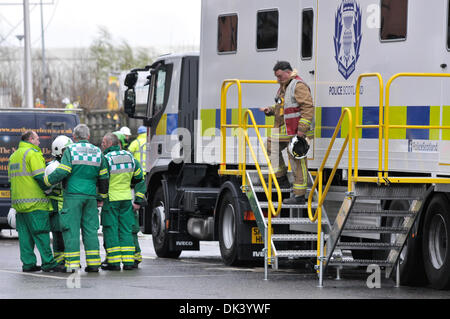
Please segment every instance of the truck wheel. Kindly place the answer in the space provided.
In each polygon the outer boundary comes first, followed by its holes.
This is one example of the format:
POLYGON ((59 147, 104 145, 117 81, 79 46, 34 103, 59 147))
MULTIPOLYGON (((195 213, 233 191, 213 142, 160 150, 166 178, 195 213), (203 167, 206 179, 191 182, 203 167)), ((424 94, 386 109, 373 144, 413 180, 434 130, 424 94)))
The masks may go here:
POLYGON ((153 245, 156 253, 158 257, 165 258, 177 258, 181 255, 181 251, 171 251, 169 248, 169 242, 168 231, 166 227, 166 212, 165 208, 163 191, 162 187, 159 187, 156 192, 151 206, 152 211, 151 213, 152 231, 153 245))
POLYGON ((225 264, 229 266, 237 264, 238 260, 238 242, 237 237, 238 231, 238 217, 239 207, 236 202, 231 193, 227 192, 224 196, 222 200, 220 208, 219 223, 219 227, 218 231, 219 235, 219 243, 221 255, 223 260, 225 264))
MULTIPOLYGON (((426 281, 424 273, 423 264, 421 261, 421 243, 417 236, 410 234, 399 258, 400 264, 400 275, 401 285, 408 285, 417 286, 424 285, 426 281)), ((398 201, 392 201, 389 207, 390 210, 401 210, 406 211, 411 207, 408 201, 398 201)), ((387 218, 385 224, 388 227, 400 227, 403 225, 404 217, 393 217, 391 218, 387 218)), ((394 243, 396 238, 395 234, 386 234, 382 236, 382 242, 394 243)), ((383 258, 387 258, 387 252, 384 252, 383 258)))
POLYGON ((432 287, 436 289, 446 289, 450 288, 450 247, 449 243, 450 235, 450 213, 449 202, 447 198, 444 194, 436 194, 431 201, 426 212, 423 234, 423 256, 426 275, 432 287))

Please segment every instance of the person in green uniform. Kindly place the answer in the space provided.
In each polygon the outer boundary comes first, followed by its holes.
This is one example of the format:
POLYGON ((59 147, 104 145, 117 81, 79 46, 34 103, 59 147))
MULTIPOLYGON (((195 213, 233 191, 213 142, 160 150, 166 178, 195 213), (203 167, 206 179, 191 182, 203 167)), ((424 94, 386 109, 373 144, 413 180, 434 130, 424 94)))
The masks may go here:
POLYGON ((100 149, 88 142, 90 135, 90 130, 85 124, 81 124, 74 128, 73 135, 74 144, 68 146, 64 153, 60 164, 52 174, 46 176, 44 180, 47 186, 54 185, 65 179, 63 208, 60 213, 60 220, 63 232, 65 251, 66 272, 73 272, 80 267, 80 227, 86 256, 85 272, 98 272, 101 263, 98 236, 97 232, 99 228, 98 207, 103 206, 103 200, 107 198, 109 182, 109 178, 107 162, 100 149))
POLYGON ((144 126, 140 126, 137 131, 138 135, 138 137, 132 142, 128 148, 128 151, 133 154, 134 158, 139 161, 143 170, 143 173, 145 177, 146 171, 146 156, 147 134, 147 128, 144 126))
MULTIPOLYGON (((56 262, 60 265, 65 265, 64 260, 64 242, 60 222, 59 213, 62 209, 63 205, 63 192, 62 183, 59 183, 46 192, 51 202, 53 208, 50 214, 50 226, 53 238, 53 254, 56 262)), ((74 142, 68 137, 64 135, 59 135, 52 143, 52 155, 54 159, 48 164, 45 170, 45 175, 49 175, 59 166, 64 151, 67 146, 74 142)))
POLYGON ((112 133, 119 139, 120 143, 120 145, 121 149, 126 150, 128 145, 126 140, 126 136, 121 132, 120 131, 116 131, 112 133))
POLYGON ((108 163, 108 170, 110 175, 108 199, 102 209, 101 217, 106 251, 107 253, 107 263, 102 265, 102 269, 107 270, 120 270, 120 265, 122 262, 124 270, 130 270, 134 268, 134 261, 135 247, 132 232, 135 221, 132 202, 132 188, 137 184, 143 180, 142 170, 139 162, 135 160, 130 152, 121 150, 120 142, 116 134, 109 133, 104 136, 102 143, 102 148, 108 163))
POLYGON ((11 197, 12 207, 17 211, 16 218, 16 223, 19 236, 20 258, 23 265, 21 269, 25 272, 39 271, 41 269, 46 272, 53 272, 62 270, 57 264, 53 256, 50 244, 50 227, 49 212, 51 208, 50 201, 46 196, 43 189, 47 189, 44 183, 45 160, 41 151, 39 137, 35 131, 28 131, 23 134, 18 149, 10 156, 8 167, 8 176, 11 186, 11 197), (36 245, 41 257, 41 267, 37 266, 36 254, 33 252, 36 245))

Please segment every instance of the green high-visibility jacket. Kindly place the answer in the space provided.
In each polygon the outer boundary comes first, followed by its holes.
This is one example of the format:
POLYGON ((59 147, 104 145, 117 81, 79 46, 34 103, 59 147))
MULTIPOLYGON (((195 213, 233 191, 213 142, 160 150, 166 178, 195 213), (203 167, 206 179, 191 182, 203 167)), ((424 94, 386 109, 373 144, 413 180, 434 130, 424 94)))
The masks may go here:
POLYGON ((91 144, 87 141, 78 141, 80 142, 69 145, 66 149, 64 153, 60 164, 55 171, 44 179, 46 185, 50 186, 58 183, 67 177, 66 184, 64 190, 64 195, 72 195, 70 194, 84 195, 97 197, 99 195, 103 199, 107 198, 108 190, 108 181, 109 177, 107 161, 99 148, 91 144))
POLYGON ((43 190, 47 188, 44 183, 45 161, 41 149, 36 145, 23 141, 19 143, 19 147, 11 156, 9 160, 8 171, 8 176, 11 186, 11 197, 12 207, 18 212, 23 213, 27 213, 39 210, 47 211, 51 210, 50 200, 46 196, 43 190))
POLYGON ((143 180, 143 176, 141 167, 139 161, 135 160, 132 154, 128 151, 120 150, 120 146, 112 146, 104 151, 105 157, 108 163, 108 170, 110 175, 109 186, 109 201, 112 202, 114 201, 131 200, 132 196, 131 188, 143 180))

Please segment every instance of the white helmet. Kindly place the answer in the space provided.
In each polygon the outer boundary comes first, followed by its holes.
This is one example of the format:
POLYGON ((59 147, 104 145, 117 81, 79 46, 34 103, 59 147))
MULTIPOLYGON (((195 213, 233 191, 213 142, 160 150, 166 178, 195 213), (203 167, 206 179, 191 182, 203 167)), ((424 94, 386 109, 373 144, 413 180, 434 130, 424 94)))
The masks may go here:
POLYGON ((302 137, 294 136, 291 140, 288 146, 288 152, 292 155, 294 159, 302 159, 306 157, 310 147, 306 139, 302 137))
POLYGON ((14 229, 16 229, 16 210, 14 208, 10 208, 10 209, 7 216, 7 221, 10 227, 14 229))
POLYGON ((131 135, 131 130, 127 127, 125 126, 121 128, 120 131, 123 135, 127 136, 131 136, 132 134, 131 135))
POLYGON ((63 104, 69 104, 70 103, 70 99, 67 97, 65 97, 62 101, 63 104))
POLYGON ((73 141, 68 137, 64 135, 60 135, 62 136, 59 136, 53 141, 52 146, 52 154, 54 157, 61 156, 62 156, 64 148, 73 143, 73 141))

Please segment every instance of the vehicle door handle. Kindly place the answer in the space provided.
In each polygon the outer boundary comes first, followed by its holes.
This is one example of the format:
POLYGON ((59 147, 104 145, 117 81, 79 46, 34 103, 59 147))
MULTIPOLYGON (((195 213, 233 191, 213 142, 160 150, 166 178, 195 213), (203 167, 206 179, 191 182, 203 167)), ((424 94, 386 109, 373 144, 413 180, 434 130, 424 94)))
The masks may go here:
POLYGON ((162 153, 162 144, 158 144, 158 154, 161 155, 162 153))

